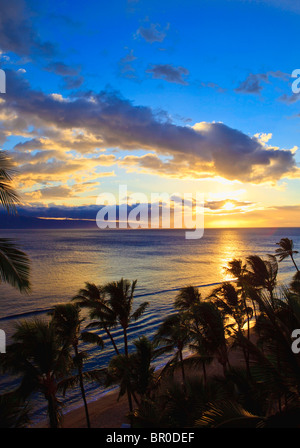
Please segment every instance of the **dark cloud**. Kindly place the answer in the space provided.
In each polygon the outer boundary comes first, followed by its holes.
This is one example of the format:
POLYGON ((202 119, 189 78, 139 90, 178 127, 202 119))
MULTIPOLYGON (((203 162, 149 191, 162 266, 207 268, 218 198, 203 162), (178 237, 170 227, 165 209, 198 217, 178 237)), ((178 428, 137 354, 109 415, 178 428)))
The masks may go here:
POLYGON ((293 152, 263 145, 258 139, 247 135, 222 123, 199 123, 193 127, 177 125, 168 121, 160 120, 149 107, 135 106, 129 101, 121 97, 115 92, 82 92, 67 99, 63 99, 32 89, 26 79, 8 70, 7 75, 7 93, 0 107, 14 112, 26 123, 33 123, 38 120, 40 133, 51 126, 52 137, 55 141, 55 127, 59 136, 64 132, 79 129, 88 135, 93 135, 95 147, 100 149, 110 147, 119 148, 123 150, 138 149, 155 151, 150 158, 131 156, 135 159, 128 162, 138 165, 142 162, 145 167, 156 165, 162 174, 170 173, 179 177, 187 175, 197 178, 219 176, 232 180, 259 183, 269 181, 274 182, 285 176, 299 176, 293 152), (169 158, 160 159, 161 154, 169 158))
POLYGON ((281 80, 286 81, 290 78, 290 75, 279 70, 274 71, 270 71, 266 73, 250 73, 245 80, 246 81, 241 82, 234 92, 241 93, 245 93, 257 95, 260 94, 263 89, 262 83, 271 83, 270 78, 276 78, 281 80))
POLYGON ((12 0, 8 1, 0 0, 0 48, 5 52, 13 52, 21 56, 28 56, 32 53, 48 56, 53 56, 55 53, 55 46, 49 42, 43 42, 34 28, 31 21, 31 14, 27 4, 22 0, 12 0))
POLYGON ((133 50, 130 50, 124 57, 120 59, 119 64, 119 72, 120 76, 131 79, 136 79, 137 77, 135 73, 136 71, 132 64, 137 58, 133 53, 133 50))
POLYGON ((157 79, 163 79, 168 82, 186 85, 188 84, 184 78, 189 75, 189 71, 183 67, 175 67, 169 64, 160 64, 156 65, 153 65, 146 70, 146 73, 152 73, 152 78, 157 79))
POLYGON ((238 87, 234 90, 238 93, 253 94, 260 94, 263 88, 262 82, 266 83, 270 83, 270 77, 280 79, 286 81, 291 76, 279 70, 275 71, 270 71, 266 73, 261 73, 256 74, 250 73, 244 81, 240 83, 238 87))
POLYGON ((205 207, 211 210, 219 210, 223 208, 228 202, 234 205, 236 212, 236 208, 244 207, 248 207, 254 204, 250 202, 239 201, 232 199, 224 199, 226 200, 214 201, 209 201, 205 202, 205 207))
POLYGON ((163 42, 166 36, 166 33, 164 29, 164 31, 160 30, 160 25, 156 24, 151 24, 150 27, 145 27, 141 26, 137 31, 137 35, 139 35, 144 38, 147 42, 151 43, 156 42, 163 42))
POLYGON ((76 89, 77 89, 82 86, 82 85, 84 81, 84 77, 82 76, 66 76, 64 77, 63 78, 63 89, 67 90, 76 89))
POLYGON ((49 64, 45 67, 45 70, 63 76, 74 76, 78 75, 79 71, 79 69, 77 68, 71 67, 60 61, 56 61, 49 64))
POLYGON ((263 88, 261 85, 261 81, 268 81, 267 75, 255 74, 250 73, 246 79, 245 81, 241 82, 239 86, 235 89, 236 92, 241 93, 255 94, 259 94, 263 88))
POLYGON ((289 95, 285 94, 278 98, 278 100, 286 104, 293 104, 297 102, 300 98, 300 93, 296 94, 289 95))
POLYGON ((201 82, 201 87, 205 87, 213 89, 219 92, 219 93, 223 93, 226 92, 226 89, 222 88, 221 86, 217 84, 212 82, 208 82, 208 83, 201 82))

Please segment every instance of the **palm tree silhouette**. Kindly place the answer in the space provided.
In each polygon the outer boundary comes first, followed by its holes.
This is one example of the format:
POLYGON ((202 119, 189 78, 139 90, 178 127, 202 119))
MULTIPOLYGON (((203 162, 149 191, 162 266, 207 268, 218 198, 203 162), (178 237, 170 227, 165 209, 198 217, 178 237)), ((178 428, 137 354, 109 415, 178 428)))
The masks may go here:
MULTIPOLYGON (((105 331, 111 342, 116 353, 119 354, 119 350, 112 334, 111 329, 117 326, 116 316, 107 299, 102 286, 97 286, 93 283, 86 282, 85 285, 72 300, 76 301, 82 308, 87 308, 89 311, 89 316, 93 321, 86 328, 98 328, 105 331)), ((95 337, 93 333, 89 333, 91 338, 95 337)), ((94 342, 99 343, 99 339, 94 341, 94 342)))
POLYGON ((86 353, 82 352, 80 354, 78 348, 80 339, 84 339, 84 334, 81 333, 81 323, 85 320, 80 317, 80 310, 76 304, 69 303, 65 304, 59 304, 54 306, 53 310, 50 314, 52 315, 52 323, 54 326, 56 331, 62 342, 62 344, 73 348, 75 357, 74 358, 74 362, 77 367, 79 383, 84 406, 87 424, 87 427, 90 428, 90 421, 84 386, 83 379, 83 359, 86 353))
POLYGON ((103 287, 103 291, 108 295, 108 303, 116 322, 121 326, 123 330, 124 344, 125 356, 128 356, 128 328, 131 322, 139 319, 145 311, 149 304, 149 302, 142 302, 135 311, 132 311, 133 305, 135 287, 136 287, 137 280, 131 282, 122 278, 121 280, 108 283, 103 287))
MULTIPOLYGON (((28 256, 16 246, 13 240, 6 238, 0 238, 0 283, 5 282, 20 290, 22 292, 28 292, 30 289, 29 276, 30 264, 28 256)), ((0 204, 5 208, 8 213, 17 213, 16 206, 19 202, 19 199, 17 194, 12 187, 12 177, 14 173, 12 162, 5 151, 1 150, 0 153, 0 204)))
POLYGON ((103 288, 104 293, 107 294, 109 307, 115 320, 114 319, 115 324, 119 324, 123 330, 124 346, 125 358, 120 353, 117 357, 124 367, 124 381, 128 384, 126 388, 130 412, 133 412, 133 407, 131 395, 132 395, 132 389, 130 385, 130 381, 126 381, 126 377, 131 378, 127 374, 130 370, 128 343, 128 329, 131 322, 136 321, 141 317, 149 304, 148 302, 144 302, 138 306, 138 308, 133 312, 133 308, 134 293, 137 281, 137 280, 130 282, 129 280, 121 278, 121 280, 113 282, 107 283, 103 288))
POLYGON ((293 240, 292 240, 288 238, 283 238, 279 242, 275 244, 279 245, 279 248, 275 250, 276 254, 276 255, 279 259, 280 262, 288 257, 291 257, 291 259, 297 271, 299 271, 299 270, 294 259, 293 255, 298 253, 299 252, 293 249, 294 245, 293 240))
POLYGON ((184 313, 176 313, 166 318, 159 327, 154 336, 153 341, 155 345, 162 347, 164 353, 169 353, 175 350, 175 355, 169 363, 171 365, 176 365, 179 361, 181 370, 182 380, 183 386, 185 382, 185 372, 183 360, 183 351, 190 341, 190 333, 189 329, 188 322, 184 313))
POLYGON ((48 323, 41 320, 34 320, 32 321, 24 321, 16 325, 16 332, 12 335, 13 343, 7 347, 7 352, 3 358, 1 365, 2 369, 21 376, 21 382, 17 390, 19 396, 24 399, 30 396, 35 392, 40 392, 46 398, 47 402, 49 420, 51 428, 58 428, 61 424, 61 404, 57 397, 60 382, 70 370, 72 365, 72 361, 67 347, 62 345, 55 328, 51 322, 48 323))
MULTIPOLYGON (((219 287, 214 289, 211 294, 210 297, 217 306, 219 310, 223 313, 225 318, 228 317, 233 319, 233 324, 227 326, 231 334, 238 337, 244 334, 244 326, 247 321, 249 332, 249 320, 252 316, 253 312, 252 308, 247 306, 244 295, 230 283, 225 282, 219 287)), ((245 347, 243 345, 242 348, 244 355, 248 374, 250 375, 249 356, 245 347)))
POLYGON ((257 255, 247 256, 247 267, 246 280, 249 285, 259 290, 262 289, 266 289, 270 296, 271 302, 274 306, 274 291, 277 282, 278 264, 275 256, 271 255, 268 255, 267 259, 263 259, 257 255))

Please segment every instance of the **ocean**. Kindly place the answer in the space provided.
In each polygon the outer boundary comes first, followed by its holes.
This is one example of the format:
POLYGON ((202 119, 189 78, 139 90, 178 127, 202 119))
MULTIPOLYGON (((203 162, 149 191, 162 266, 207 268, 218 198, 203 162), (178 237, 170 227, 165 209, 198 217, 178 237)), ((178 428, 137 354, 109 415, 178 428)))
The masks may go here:
MULTIPOLYGON (((31 276, 32 290, 30 294, 21 294, 13 288, 4 284, 0 285, 0 328, 6 332, 8 344, 16 322, 36 316, 46 317, 49 309, 55 304, 69 301, 86 282, 100 284, 125 278, 137 281, 135 305, 147 300, 150 304, 141 319, 132 325, 129 334, 130 341, 142 335, 152 337, 160 322, 168 315, 173 312, 172 303, 179 289, 188 285, 199 286, 204 298, 217 283, 230 279, 223 269, 232 258, 244 259, 249 255, 259 255, 274 254, 277 241, 286 236, 294 241, 295 249, 300 251, 300 228, 254 228, 250 229, 205 229, 202 239, 186 240, 184 230, 96 230, 0 230, 0 236, 17 240, 19 245, 31 258, 31 276)), ((90 357, 86 364, 86 369, 105 367, 113 353, 108 341, 103 351, 99 351, 95 346, 86 346, 90 357)), ((295 270, 291 260, 287 259, 279 264, 279 283, 288 284, 295 270)), ((33 421, 35 422, 46 417, 45 401, 38 395, 34 400, 33 421)), ((65 412, 82 405, 79 392, 75 389, 67 392, 65 412)), ((95 400, 105 392, 94 383, 86 384, 88 401, 95 400)), ((2 392, 15 386, 17 380, 3 375, 0 382, 2 392)), ((116 339, 122 347, 122 332, 115 330, 116 339)), ((157 366, 163 365, 164 359, 158 359, 157 366)))

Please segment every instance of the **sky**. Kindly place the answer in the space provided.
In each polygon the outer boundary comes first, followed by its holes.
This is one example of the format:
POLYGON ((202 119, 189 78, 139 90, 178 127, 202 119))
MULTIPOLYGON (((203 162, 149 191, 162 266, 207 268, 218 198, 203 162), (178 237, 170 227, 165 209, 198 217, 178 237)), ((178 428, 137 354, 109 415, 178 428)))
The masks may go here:
POLYGON ((299 226, 300 216, 299 122, 300 118, 300 94, 294 93, 292 72, 300 67, 298 40, 300 21, 300 4, 292 0, 160 0, 62 1, 0 0, 0 67, 6 74, 6 92, 0 94, 0 148, 8 151, 16 166, 15 185, 21 197, 23 209, 33 216, 92 218, 103 195, 108 192, 118 197, 119 185, 126 185, 129 194, 142 193, 150 199, 152 193, 185 194, 203 194, 205 227, 276 227, 299 226))

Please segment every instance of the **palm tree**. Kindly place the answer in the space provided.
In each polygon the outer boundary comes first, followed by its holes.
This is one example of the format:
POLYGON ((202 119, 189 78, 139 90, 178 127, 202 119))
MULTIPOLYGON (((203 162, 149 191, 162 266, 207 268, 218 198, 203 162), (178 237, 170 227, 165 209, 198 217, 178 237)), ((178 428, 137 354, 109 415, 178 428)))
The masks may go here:
POLYGON ((136 391, 142 399, 149 396, 151 390, 154 385, 154 368, 151 364, 155 358, 160 352, 155 350, 153 343, 145 336, 143 336, 133 342, 136 350, 132 353, 133 365, 133 369, 135 388, 136 391))
MULTIPOLYGON (((134 311, 132 310, 133 306, 134 294, 137 279, 131 283, 126 279, 121 278, 121 280, 108 283, 103 287, 103 291, 108 297, 108 304, 114 324, 119 324, 122 328, 123 332, 125 357, 127 361, 120 354, 116 356, 122 364, 126 366, 126 362, 128 363, 129 354, 128 347, 128 329, 131 322, 139 319, 146 309, 149 304, 148 302, 144 302, 138 306, 138 308, 134 311)), ((130 412, 132 412, 132 404, 131 393, 132 389, 129 384, 128 387, 126 387, 130 412)), ((127 379, 126 372, 130 371, 130 363, 124 370, 124 381, 127 379)))
MULTIPOLYGON (((228 265, 225 269, 226 273, 231 275, 236 281, 237 286, 240 290, 244 303, 245 312, 247 313, 247 302, 248 296, 247 291, 248 293, 249 284, 247 276, 247 266, 243 263, 241 259, 234 259, 229 261, 228 265)), ((250 336, 250 316, 247 315, 247 329, 248 339, 250 336)), ((254 313, 255 317, 255 322, 257 317, 255 303, 252 299, 252 309, 254 313)))
POLYGON ((200 323, 201 343, 207 355, 216 356, 218 361, 222 366, 224 375, 226 374, 227 366, 229 366, 228 351, 226 336, 227 326, 225 322, 225 317, 218 308, 217 305, 210 300, 205 300, 201 305, 198 316, 200 323))
POLYGON ((190 333, 188 325, 188 322, 184 313, 177 313, 170 316, 166 317, 158 329, 154 336, 153 341, 157 346, 162 346, 165 353, 171 352, 175 350, 175 355, 170 362, 170 366, 171 365, 175 366, 179 360, 181 370, 182 378, 182 383, 185 384, 185 372, 183 360, 183 350, 188 344, 190 340, 190 333))
POLYGON ((133 405, 131 397, 133 397, 135 404, 139 406, 141 402, 148 398, 151 390, 154 385, 154 368, 151 364, 156 354, 153 345, 147 337, 143 336, 133 342, 135 350, 127 355, 123 354, 120 354, 113 357, 109 364, 107 372, 107 385, 115 384, 115 383, 119 384, 119 398, 127 392, 130 413, 133 413, 133 405), (139 395, 140 399, 138 399, 137 394, 139 395))
POLYGON ((143 314, 150 302, 142 302, 135 311, 132 311, 133 305, 135 286, 136 288, 137 279, 131 283, 126 279, 122 279, 116 282, 111 282, 105 285, 103 289, 108 296, 109 309, 111 309, 116 321, 123 329, 124 343, 125 356, 128 356, 128 327, 132 321, 137 321, 143 314))
POLYGON ((276 243, 279 247, 279 248, 275 250, 276 254, 276 256, 278 256, 280 262, 288 257, 291 257, 291 259, 297 271, 299 271, 299 270, 295 262, 293 255, 298 253, 298 251, 294 250, 293 247, 294 247, 293 240, 287 238, 283 238, 279 241, 281 242, 276 243))
POLYGON ((181 288, 174 302, 174 306, 176 309, 185 313, 186 324, 189 325, 189 330, 191 342, 188 347, 193 351, 193 357, 185 359, 183 364, 190 364, 194 366, 200 364, 202 365, 204 382, 206 384, 207 380, 206 371, 206 364, 212 363, 212 357, 206 352, 201 331, 201 314, 202 298, 198 288, 191 286, 188 286, 181 288))
POLYGON ((296 293, 300 294, 300 271, 297 271, 294 275, 291 283, 290 286, 291 292, 292 290, 295 294, 296 293))
POLYGON ((15 173, 11 159, 6 151, 0 150, 0 204, 6 209, 8 213, 12 212, 16 212, 16 206, 19 202, 19 198, 12 186, 12 178, 15 173))
MULTIPOLYGON (((249 320, 252 316, 253 312, 252 308, 247 306, 245 298, 240 291, 235 288, 231 283, 225 282, 221 286, 213 290, 210 297, 225 316, 230 318, 234 320, 233 324, 229 326, 233 332, 234 335, 239 335, 244 333, 244 326, 247 321, 248 325, 248 333, 249 331, 249 320)), ((248 374, 250 375, 249 360, 249 355, 243 345, 242 348, 244 355, 248 374)))
POLYGON ((5 393, 0 396, 0 413, 1 417, 0 422, 0 428, 22 428, 27 426, 30 421, 29 416, 29 408, 28 403, 24 403, 24 402, 18 395, 15 391, 5 393))
POLYGON ((78 347, 80 339, 84 339, 84 333, 81 335, 81 323, 85 320, 80 318, 80 312, 78 307, 76 304, 69 303, 65 304, 61 304, 55 305, 53 311, 49 314, 52 314, 52 323, 54 326, 57 333, 61 340, 63 345, 70 346, 73 348, 75 357, 74 358, 74 362, 77 367, 80 388, 85 410, 86 419, 88 428, 90 428, 90 421, 83 380, 83 361, 84 353, 79 353, 78 347))
POLYGON ((89 316, 93 321, 86 328, 98 328, 104 330, 109 338, 117 355, 119 354, 119 350, 112 335, 111 329, 117 326, 116 316, 114 310, 112 309, 103 289, 101 286, 97 286, 93 283, 85 282, 85 288, 80 289, 78 293, 72 300, 76 301, 82 308, 87 308, 89 311, 89 316))
POLYGON ((35 392, 41 392, 47 401, 50 427, 55 428, 59 427, 61 423, 61 404, 57 397, 59 383, 70 370, 72 362, 68 349, 62 345, 55 328, 53 324, 45 322, 41 320, 34 320, 32 321, 24 321, 16 325, 16 332, 12 335, 13 343, 7 347, 7 352, 4 356, 1 365, 2 369, 17 375, 21 375, 21 382, 17 390, 20 397, 27 398, 35 392))
POLYGON ((254 255, 247 257, 247 267, 246 280, 249 285, 259 290, 263 289, 267 290, 270 296, 271 302, 274 307, 274 290, 277 282, 278 264, 275 256, 271 255, 265 260, 260 257, 256 255, 254 255))
MULTIPOLYGON (((10 239, 4 238, 0 238, 0 283, 5 282, 20 290, 22 292, 28 292, 30 288, 29 277, 29 271, 30 263, 26 254, 16 247, 15 243, 10 239)), ((18 196, 11 185, 14 172, 12 166, 12 162, 5 151, 1 150, 0 153, 0 204, 5 208, 8 213, 16 213, 16 206, 19 202, 18 196)))
POLYGON ((182 288, 181 288, 175 299, 174 303, 174 307, 179 310, 186 311, 184 310, 189 310, 193 309, 193 307, 198 305, 201 301, 201 294, 198 289, 198 288, 191 286, 187 286, 182 288))

